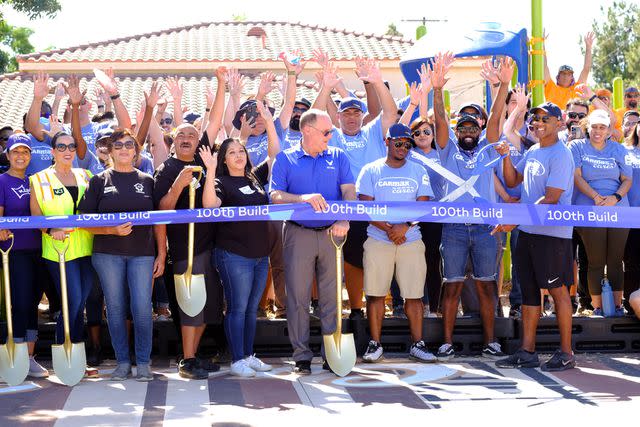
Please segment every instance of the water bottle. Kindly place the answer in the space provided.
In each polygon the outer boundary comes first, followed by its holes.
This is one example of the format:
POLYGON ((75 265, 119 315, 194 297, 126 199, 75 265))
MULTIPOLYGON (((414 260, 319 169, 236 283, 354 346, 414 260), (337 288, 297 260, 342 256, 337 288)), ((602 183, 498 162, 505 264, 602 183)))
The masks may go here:
POLYGON ((602 307, 603 313, 605 317, 610 317, 614 316, 615 312, 615 307, 613 295, 611 287, 607 277, 602 280, 602 293, 601 291, 602 307))

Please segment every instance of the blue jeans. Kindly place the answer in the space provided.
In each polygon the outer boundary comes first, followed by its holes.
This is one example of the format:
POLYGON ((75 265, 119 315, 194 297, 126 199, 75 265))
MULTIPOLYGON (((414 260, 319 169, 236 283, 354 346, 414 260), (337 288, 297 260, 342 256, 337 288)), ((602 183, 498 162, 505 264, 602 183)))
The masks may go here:
POLYGON ((522 294, 519 280, 517 275, 516 268, 513 268, 514 260, 514 256, 516 249, 517 242, 520 231, 517 227, 511 231, 510 242, 511 257, 512 263, 511 276, 512 288, 509 297, 511 307, 512 306, 517 304, 522 305, 522 294))
MULTIPOLYGON (((91 257, 87 256, 65 262, 66 268, 67 288, 69 319, 70 337, 72 342, 76 343, 84 341, 84 313, 86 300, 92 288, 95 272, 91 264, 91 257)), ((61 297, 61 289, 59 263, 53 261, 45 260, 48 269, 56 287, 57 292, 61 297)), ((58 318, 56 328, 56 343, 61 345, 64 341, 63 318, 62 313, 58 318)))
POLYGON ((105 298, 109 331, 117 362, 121 364, 130 362, 128 338, 126 326, 126 319, 130 308, 132 313, 135 336, 135 346, 136 362, 140 365, 149 363, 152 344, 152 335, 153 331, 151 294, 154 256, 125 256, 100 253, 93 253, 92 258, 93 264, 98 274, 105 298))
POLYGON ((496 271, 497 264, 498 242, 495 236, 490 234, 494 226, 482 224, 444 224, 442 232, 441 253, 443 261, 443 282, 463 282, 466 276, 467 259, 471 257, 472 269, 472 279, 479 281, 495 281, 497 276, 496 271))
POLYGON ((246 258, 216 247, 215 254, 217 267, 223 287, 227 308, 224 324, 225 332, 231 349, 233 362, 238 361, 253 353, 253 346, 256 329, 257 313, 258 306, 266 285, 268 269, 268 257, 256 258, 246 258))

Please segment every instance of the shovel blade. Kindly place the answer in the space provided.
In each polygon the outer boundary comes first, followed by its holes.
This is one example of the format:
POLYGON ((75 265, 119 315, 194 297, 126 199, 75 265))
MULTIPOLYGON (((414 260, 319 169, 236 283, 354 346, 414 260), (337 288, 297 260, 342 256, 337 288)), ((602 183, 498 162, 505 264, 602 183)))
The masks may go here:
POLYGON ((205 279, 203 274, 191 274, 190 279, 184 274, 179 275, 174 275, 175 288, 176 292, 176 297, 179 305, 183 312, 189 316, 194 317, 202 311, 205 305, 207 296, 206 291, 205 279))
POLYGON ((10 344, 0 345, 0 377, 10 386, 16 386, 22 383, 28 375, 29 367, 29 361, 28 348, 26 343, 13 343, 13 349, 8 348, 10 344))
POLYGON ((349 374, 352 370, 356 363, 356 349, 353 334, 344 334, 337 332, 331 335, 324 335, 323 340, 326 360, 330 367, 336 375, 343 377, 349 374))
POLYGON ((65 344, 52 345, 51 349, 52 357, 52 364, 55 373, 62 383, 68 386, 73 386, 80 382, 85 375, 86 367, 86 356, 84 343, 69 343, 70 350, 67 354, 65 344))

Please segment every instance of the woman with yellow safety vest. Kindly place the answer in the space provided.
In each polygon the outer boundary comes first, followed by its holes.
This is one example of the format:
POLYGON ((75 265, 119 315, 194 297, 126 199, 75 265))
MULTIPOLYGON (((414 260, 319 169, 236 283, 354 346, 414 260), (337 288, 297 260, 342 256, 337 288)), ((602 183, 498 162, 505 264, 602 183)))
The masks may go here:
MULTIPOLYGON (((91 289, 95 274, 91 261, 93 242, 93 235, 88 231, 80 228, 70 229, 51 228, 53 229, 42 229, 42 255, 54 281, 60 295, 60 278, 57 253, 54 245, 61 249, 64 239, 69 239, 69 245, 65 255, 70 332, 71 342, 83 342, 85 303, 91 289)), ((72 167, 77 146, 72 135, 59 131, 51 140, 54 165, 30 177, 30 188, 31 194, 30 207, 32 216, 53 215, 72 215, 77 213, 77 207, 85 192, 92 174, 86 170, 72 167)), ((64 342, 63 320, 61 315, 57 320, 56 343, 60 344, 64 342)))

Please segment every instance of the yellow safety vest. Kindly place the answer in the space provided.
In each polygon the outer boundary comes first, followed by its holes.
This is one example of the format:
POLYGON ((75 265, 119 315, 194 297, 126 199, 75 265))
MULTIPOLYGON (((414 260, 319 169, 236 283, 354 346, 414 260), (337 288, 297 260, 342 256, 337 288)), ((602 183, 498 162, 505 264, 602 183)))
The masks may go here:
MULTIPOLYGON (((30 181, 40 208, 44 216, 59 215, 74 215, 74 208, 73 199, 67 189, 59 180, 55 174, 53 166, 29 177, 30 181)), ((92 255, 93 234, 81 228, 75 228, 69 235, 69 246, 66 253, 65 260, 69 261, 75 259, 92 255)), ((82 198, 92 175, 90 171, 78 168, 71 168, 76 180, 78 188, 78 204, 82 198)), ((58 261, 58 254, 54 247, 54 240, 48 233, 42 233, 42 258, 56 262, 58 261)), ((62 246, 61 242, 55 242, 58 247, 62 246)))

